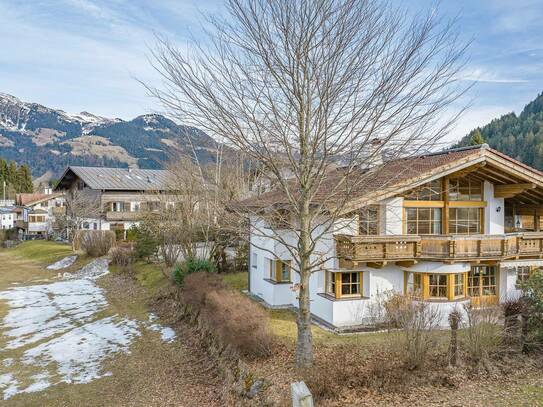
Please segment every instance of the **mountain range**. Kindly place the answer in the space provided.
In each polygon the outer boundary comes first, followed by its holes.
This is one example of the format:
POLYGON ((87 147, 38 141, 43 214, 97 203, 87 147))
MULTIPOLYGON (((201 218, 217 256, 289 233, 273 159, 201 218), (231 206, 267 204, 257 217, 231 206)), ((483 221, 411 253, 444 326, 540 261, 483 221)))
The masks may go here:
POLYGON ((525 106, 519 115, 512 112, 495 119, 486 125, 473 130, 456 145, 458 147, 485 142, 491 147, 508 155, 522 162, 543 171, 543 92, 525 106))
POLYGON ((173 156, 185 155, 193 156, 192 145, 200 161, 205 162, 213 161, 218 145, 210 136, 195 127, 180 125, 159 114, 145 114, 128 121, 116 118, 112 119, 99 116, 86 112, 71 114, 35 103, 24 102, 13 96, 0 93, 0 157, 30 166, 34 177, 54 178, 59 176, 67 165, 82 165, 120 167, 161 168, 173 156))

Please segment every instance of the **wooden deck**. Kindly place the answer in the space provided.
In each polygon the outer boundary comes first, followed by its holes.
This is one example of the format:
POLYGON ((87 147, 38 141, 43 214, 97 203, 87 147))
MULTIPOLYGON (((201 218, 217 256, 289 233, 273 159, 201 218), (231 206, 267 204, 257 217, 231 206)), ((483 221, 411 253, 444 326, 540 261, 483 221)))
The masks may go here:
POLYGON ((335 235, 337 257, 341 260, 360 262, 372 262, 416 260, 420 259, 450 261, 473 260, 498 260, 511 258, 530 257, 538 258, 543 257, 543 232, 529 232, 498 235, 431 235, 423 236, 401 235, 379 236, 363 236, 335 235))

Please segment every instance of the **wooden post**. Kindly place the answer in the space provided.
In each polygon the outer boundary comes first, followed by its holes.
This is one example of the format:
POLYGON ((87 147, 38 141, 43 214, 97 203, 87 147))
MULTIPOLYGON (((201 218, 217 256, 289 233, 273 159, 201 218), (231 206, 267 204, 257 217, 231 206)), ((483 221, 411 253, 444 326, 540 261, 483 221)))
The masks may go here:
POLYGON ((291 383, 292 407, 314 407, 313 397, 304 381, 297 382, 291 383))

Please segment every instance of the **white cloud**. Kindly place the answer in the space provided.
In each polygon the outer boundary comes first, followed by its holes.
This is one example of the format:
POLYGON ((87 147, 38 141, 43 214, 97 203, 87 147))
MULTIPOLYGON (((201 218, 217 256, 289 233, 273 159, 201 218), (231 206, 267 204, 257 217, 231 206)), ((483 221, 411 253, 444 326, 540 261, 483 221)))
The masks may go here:
POLYGON ((519 78, 504 76, 481 67, 475 67, 473 68, 469 68, 460 73, 458 79, 466 81, 480 82, 491 83, 525 83, 529 80, 519 78))

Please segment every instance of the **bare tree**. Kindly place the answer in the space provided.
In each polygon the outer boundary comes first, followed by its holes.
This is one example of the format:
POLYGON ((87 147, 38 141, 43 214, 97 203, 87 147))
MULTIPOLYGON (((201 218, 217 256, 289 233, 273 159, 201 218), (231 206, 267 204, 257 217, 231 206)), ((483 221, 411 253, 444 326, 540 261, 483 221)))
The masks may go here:
POLYGON ((225 160, 220 156, 214 164, 203 165, 187 156, 169 161, 166 167, 169 171, 168 194, 156 193, 152 199, 158 206, 145 214, 146 226, 158 241, 160 254, 168 266, 172 266, 181 258, 198 258, 211 260, 219 257, 226 247, 238 240, 240 231, 233 222, 239 221, 226 211, 226 205, 245 196, 248 186, 248 175, 243 166, 243 160, 230 158, 225 160))
MULTIPOLYGON (((227 0, 227 16, 209 18, 208 42, 181 49, 160 37, 150 59, 164 80, 161 88, 147 87, 148 91, 160 100, 170 116, 206 130, 218 140, 242 151, 254 162, 258 163, 264 174, 280 193, 256 209, 247 205, 239 215, 254 215, 266 222, 251 224, 251 232, 273 238, 288 250, 294 260, 293 267, 299 274, 296 363, 300 367, 309 367, 313 363, 309 285, 311 273, 317 271, 326 259, 316 251, 316 243, 331 231, 337 219, 344 215, 349 197, 369 187, 363 169, 376 165, 385 151, 389 158, 412 155, 431 149, 448 131, 462 109, 454 113, 451 106, 465 91, 457 82, 465 48, 458 40, 454 23, 440 20, 435 9, 414 17, 389 3, 360 0, 227 0), (281 230, 267 228, 272 220, 280 222, 281 230), (295 236, 294 242, 286 236, 295 236)), ((396 174, 390 174, 387 181, 392 182, 396 174)))
POLYGON ((65 212, 63 215, 57 216, 56 220, 60 228, 66 230, 67 237, 70 242, 72 242, 72 247, 75 249, 74 245, 77 234, 82 228, 84 223, 99 218, 101 214, 100 207, 100 202, 98 196, 89 191, 73 189, 75 190, 66 191, 65 196, 65 212))

